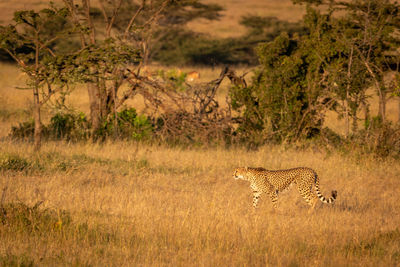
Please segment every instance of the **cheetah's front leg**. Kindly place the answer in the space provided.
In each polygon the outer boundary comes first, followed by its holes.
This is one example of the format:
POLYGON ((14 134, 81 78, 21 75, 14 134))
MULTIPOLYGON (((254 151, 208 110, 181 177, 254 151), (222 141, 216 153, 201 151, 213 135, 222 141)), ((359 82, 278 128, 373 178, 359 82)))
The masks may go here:
POLYGON ((257 204, 261 195, 261 192, 255 191, 253 191, 253 204, 254 210, 257 206, 257 204))
POLYGON ((276 209, 278 208, 277 204, 278 196, 278 191, 276 190, 271 190, 271 192, 269 193, 272 203, 273 207, 276 209))

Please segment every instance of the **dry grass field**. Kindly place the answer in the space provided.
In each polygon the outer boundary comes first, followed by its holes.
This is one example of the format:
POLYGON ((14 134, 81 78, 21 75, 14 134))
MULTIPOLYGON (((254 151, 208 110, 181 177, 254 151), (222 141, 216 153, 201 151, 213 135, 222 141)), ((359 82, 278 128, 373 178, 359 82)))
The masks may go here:
MULTIPOLYGON (((103 144, 52 142, 45 143, 40 153, 34 153, 30 143, 12 142, 2 138, 0 144, 0 266, 58 265, 95 266, 217 266, 395 266, 400 264, 400 178, 400 162, 393 160, 377 160, 372 157, 345 156, 337 152, 327 153, 322 151, 286 149, 278 146, 265 146, 256 151, 249 151, 245 148, 214 148, 182 149, 151 145, 109 141, 103 144), (279 209, 275 211, 267 197, 262 197, 257 211, 253 211, 251 191, 247 182, 232 179, 233 169, 238 166, 262 166, 269 169, 280 169, 301 166, 311 167, 319 173, 322 192, 327 195, 334 189, 338 190, 338 199, 333 205, 319 204, 313 213, 308 214, 308 207, 294 187, 278 199, 279 209)), ((31 92, 15 90, 13 86, 23 86, 23 79, 12 65, 0 65, 0 137, 8 135, 11 126, 28 118, 31 92)), ((71 97, 76 109, 82 109, 87 103, 86 93, 78 88, 71 97)), ((204 70, 207 76, 212 76, 212 70, 204 70)), ((50 108, 43 113, 48 117, 50 108)))
POLYGON ((352 266, 395 266, 400 264, 400 196, 399 163, 389 161, 379 162, 366 158, 355 161, 335 154, 329 156, 319 152, 286 150, 279 147, 266 146, 257 151, 248 151, 244 148, 183 150, 152 146, 110 142, 102 145, 85 144, 47 143, 39 154, 34 154, 29 144, 2 141, 0 148, 2 203, 0 230, 0 265, 26 265, 32 262, 36 265, 133 266, 141 265, 164 266, 352 266), (265 166, 274 169, 302 166, 312 167, 320 174, 322 191, 326 194, 336 188, 339 194, 335 205, 319 205, 312 214, 308 214, 308 208, 295 188, 279 197, 279 210, 274 211, 267 197, 261 198, 259 208, 255 213, 251 206, 251 190, 246 182, 233 180, 232 173, 235 166, 265 166), (16 203, 23 203, 28 206, 16 207, 16 203), (37 209, 33 206, 44 201, 37 209))

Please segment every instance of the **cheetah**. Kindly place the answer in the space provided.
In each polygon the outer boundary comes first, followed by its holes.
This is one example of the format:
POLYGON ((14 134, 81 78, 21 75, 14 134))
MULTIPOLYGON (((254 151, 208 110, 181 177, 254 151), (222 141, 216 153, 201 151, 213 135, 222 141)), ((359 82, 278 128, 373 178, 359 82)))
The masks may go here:
POLYGON ((313 169, 305 167, 301 167, 283 170, 267 170, 263 168, 240 167, 236 168, 233 175, 235 179, 242 179, 250 182, 250 186, 253 191, 253 207, 256 208, 259 199, 262 193, 266 193, 270 196, 274 208, 277 208, 277 203, 278 193, 288 189, 291 185, 296 184, 298 191, 299 189, 300 194, 311 207, 310 211, 313 210, 318 198, 324 203, 333 203, 337 196, 337 191, 332 191, 332 196, 328 199, 322 195, 319 189, 319 179, 316 173, 313 169), (315 186, 316 196, 312 190, 313 185, 315 186))

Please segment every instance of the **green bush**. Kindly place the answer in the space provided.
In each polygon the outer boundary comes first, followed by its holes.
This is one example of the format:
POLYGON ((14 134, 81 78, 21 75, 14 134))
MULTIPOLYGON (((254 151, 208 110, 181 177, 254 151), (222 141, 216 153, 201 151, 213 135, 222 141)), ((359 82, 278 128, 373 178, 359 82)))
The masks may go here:
POLYGON ((72 113, 68 113, 58 112, 51 118, 50 123, 47 127, 50 137, 57 140, 61 139, 74 140, 86 140, 89 136, 89 124, 84 113, 81 112, 76 114, 72 113))
MULTIPOLYGON (((145 115, 139 115, 134 108, 125 109, 117 113, 117 123, 114 115, 110 116, 108 120, 104 122, 103 127, 95 134, 104 139, 110 137, 114 137, 139 141, 148 139, 152 136, 153 128, 151 122, 145 115)), ((90 136, 90 125, 84 113, 77 113, 57 112, 50 120, 50 124, 42 126, 42 136, 44 140, 66 140, 70 141, 87 140, 90 136)), ((11 138, 19 140, 33 140, 34 130, 34 120, 30 120, 22 123, 18 126, 12 127, 10 135, 11 138)), ((166 77, 173 74, 165 73, 166 77)), ((184 74, 182 74, 182 80, 184 80, 184 74)), ((180 90, 180 86, 174 89, 180 90)))
POLYGON ((104 123, 102 128, 99 132, 99 136, 108 137, 120 138, 130 140, 141 141, 146 140, 150 138, 153 132, 153 127, 149 119, 144 115, 138 115, 134 108, 128 108, 121 111, 117 113, 117 116, 114 115, 109 117, 109 119, 104 123))
MULTIPOLYGON (((50 123, 47 125, 42 125, 42 138, 46 140, 50 139, 55 140, 70 140, 74 141, 81 140, 85 140, 89 138, 90 129, 90 125, 86 118, 85 114, 81 112, 79 113, 74 113, 58 112, 50 119, 50 123)), ((34 128, 35 124, 33 119, 21 123, 17 126, 13 126, 11 130, 10 137, 14 139, 21 140, 27 140, 32 141, 34 134, 34 128)))
POLYGON ((259 46, 258 51, 261 67, 254 77, 251 85, 246 88, 236 87, 231 89, 232 107, 242 113, 243 118, 238 132, 243 134, 244 138, 253 140, 257 142, 273 141, 278 143, 295 141, 314 137, 319 134, 322 124, 321 114, 325 114, 317 106, 321 90, 318 86, 312 87, 310 85, 314 64, 318 64, 306 59, 312 55, 313 51, 298 41, 290 38, 287 33, 283 33, 273 41, 259 46))

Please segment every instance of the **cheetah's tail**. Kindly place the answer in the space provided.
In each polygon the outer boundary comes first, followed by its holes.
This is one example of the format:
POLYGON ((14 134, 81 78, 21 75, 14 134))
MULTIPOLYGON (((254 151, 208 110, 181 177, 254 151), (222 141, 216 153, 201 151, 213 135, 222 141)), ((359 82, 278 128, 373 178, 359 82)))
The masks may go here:
POLYGON ((321 193, 319 189, 319 183, 317 178, 315 186, 317 195, 320 200, 324 203, 333 203, 336 199, 337 195, 337 191, 335 190, 333 190, 331 194, 332 194, 330 198, 328 199, 324 197, 321 193))

